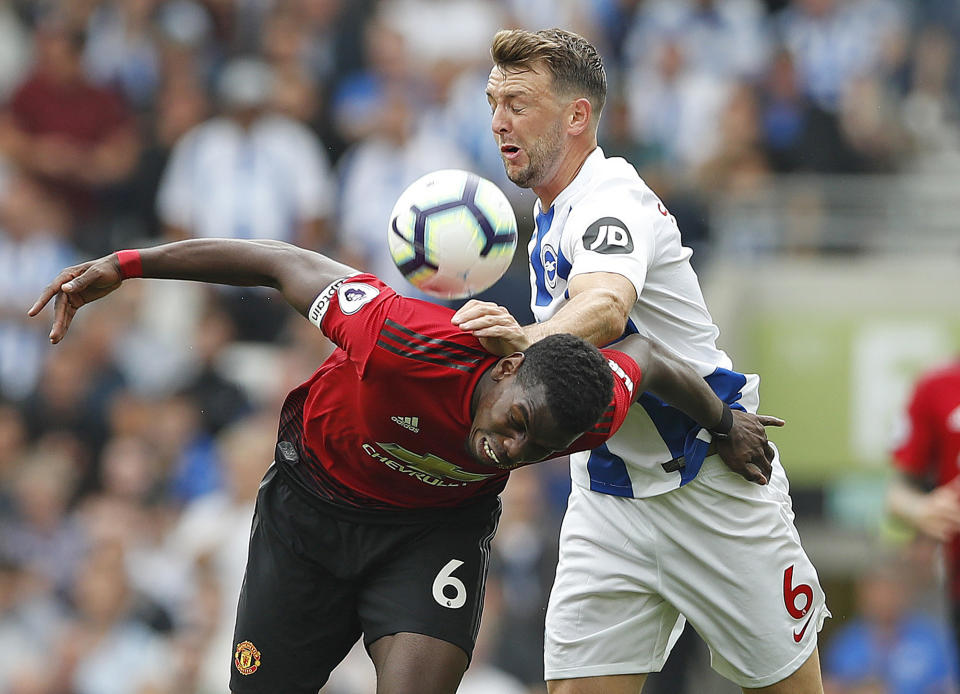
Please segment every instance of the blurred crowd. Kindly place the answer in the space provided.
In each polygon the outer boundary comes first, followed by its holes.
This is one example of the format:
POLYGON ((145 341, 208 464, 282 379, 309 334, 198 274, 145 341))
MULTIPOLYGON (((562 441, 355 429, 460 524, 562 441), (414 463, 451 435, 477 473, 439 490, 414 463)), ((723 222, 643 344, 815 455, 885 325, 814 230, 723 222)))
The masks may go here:
MULTIPOLYGON (((140 281, 81 313, 64 344, 48 346, 49 312, 27 320, 26 311, 48 280, 65 265, 122 248, 192 237, 272 238, 298 243, 378 274, 403 293, 412 293, 386 255, 386 222, 398 193, 419 176, 439 168, 467 168, 498 182, 516 204, 523 233, 529 234, 532 196, 507 182, 491 135, 485 93, 490 38, 499 27, 566 27, 582 33, 601 48, 611 89, 601 128, 601 147, 634 163, 677 216, 686 241, 709 257, 711 229, 706 207, 717 197, 748 197, 779 173, 894 173, 950 167, 958 158, 960 3, 950 0, 207 0, 0 0, 0 694, 204 694, 224 691, 232 654, 232 624, 258 482, 272 457, 278 409, 286 392, 313 372, 331 346, 270 292, 140 281)), ((562 461, 517 473, 508 488, 477 656, 461 691, 489 694, 541 691, 542 610, 556 557, 555 537, 569 482, 562 461)), ((528 321, 526 275, 520 250, 516 266, 492 297, 528 321)), ((330 681, 330 694, 372 692, 363 665, 330 681)))

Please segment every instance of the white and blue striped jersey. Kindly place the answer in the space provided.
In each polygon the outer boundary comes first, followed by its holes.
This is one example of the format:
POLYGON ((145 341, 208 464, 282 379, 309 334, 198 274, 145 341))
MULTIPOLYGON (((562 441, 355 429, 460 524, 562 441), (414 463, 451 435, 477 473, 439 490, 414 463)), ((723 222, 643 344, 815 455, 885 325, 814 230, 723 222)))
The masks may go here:
MULTIPOLYGON (((589 155, 576 177, 559 195, 546 213, 535 203, 536 229, 529 244, 532 311, 538 322, 548 320, 568 299, 567 284, 575 275, 594 272, 620 273, 634 284, 638 299, 630 313, 626 333, 650 334, 691 364, 721 398, 735 407, 756 412, 759 377, 734 372, 729 357, 715 345, 719 332, 710 317, 695 273, 689 261, 693 251, 683 246, 676 221, 629 163, 620 158, 606 158, 599 147, 589 155)), ((619 431, 602 447, 570 456, 572 482, 598 492, 637 498, 653 496, 675 489, 697 476, 711 437, 687 416, 646 393, 635 403, 619 431)))

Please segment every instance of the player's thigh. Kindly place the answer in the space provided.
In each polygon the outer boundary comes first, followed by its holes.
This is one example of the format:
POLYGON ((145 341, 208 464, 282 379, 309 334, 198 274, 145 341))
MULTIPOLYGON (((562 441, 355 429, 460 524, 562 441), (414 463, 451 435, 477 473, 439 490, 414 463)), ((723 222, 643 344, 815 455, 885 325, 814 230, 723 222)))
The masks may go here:
POLYGON ((355 590, 352 584, 336 577, 315 562, 305 558, 299 547, 304 543, 317 539, 318 525, 324 522, 322 517, 286 485, 275 470, 268 473, 261 487, 252 529, 246 572, 238 606, 231 673, 231 691, 241 694, 315 694, 361 634, 356 609, 355 590))
POLYGON ((571 493, 561 530, 559 562, 547 609, 544 658, 546 680, 574 680, 599 676, 638 675, 660 671, 685 622, 678 611, 659 594, 659 570, 657 560, 656 538, 642 514, 644 502, 594 492, 575 486, 571 493))
POLYGON ((802 547, 794 522, 785 474, 777 459, 770 485, 758 486, 740 478, 714 457, 707 460, 698 478, 675 492, 651 499, 649 522, 654 524, 662 539, 659 549, 663 596, 681 612, 709 646, 713 669, 742 687, 762 688, 784 680, 802 667, 815 650, 819 628, 829 613, 816 571, 802 547))
MULTIPOLYGON (((454 512, 445 521, 411 528, 385 529, 398 539, 390 546, 390 551, 367 578, 358 596, 358 610, 367 648, 383 637, 401 633, 420 634, 454 645, 468 658, 472 652, 479 627, 490 556, 490 544, 495 533, 500 513, 500 502, 495 499, 478 511, 459 516, 454 512)), ((410 655, 415 651, 404 649, 401 653, 410 655)))
POLYGON ((639 675, 617 675, 557 680, 547 681, 548 694, 640 694, 647 676, 639 673, 639 675))
POLYGON ((402 632, 380 638, 370 645, 369 652, 377 673, 377 694, 402 694, 413 692, 420 694, 455 694, 468 664, 467 654, 460 648, 448 642, 421 634, 402 632))
POLYGON ((814 648, 813 652, 802 666, 786 678, 770 686, 758 688, 744 688, 743 692, 753 692, 759 694, 823 694, 823 688, 818 650, 814 648))

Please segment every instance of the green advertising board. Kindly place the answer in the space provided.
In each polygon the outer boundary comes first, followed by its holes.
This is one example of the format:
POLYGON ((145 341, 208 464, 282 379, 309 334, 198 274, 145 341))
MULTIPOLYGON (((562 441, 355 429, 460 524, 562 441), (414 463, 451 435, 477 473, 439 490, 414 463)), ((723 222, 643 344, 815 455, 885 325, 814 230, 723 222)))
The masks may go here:
POLYGON ((960 353, 960 258, 953 261, 909 264, 891 261, 792 261, 748 272, 730 265, 712 272, 704 292, 722 332, 721 343, 734 359, 735 369, 761 374, 761 411, 785 418, 787 425, 770 436, 782 449, 792 482, 807 485, 827 482, 854 473, 885 474, 889 469, 889 452, 901 428, 903 405, 918 374, 960 353), (738 285, 720 281, 734 272, 744 280, 738 285))

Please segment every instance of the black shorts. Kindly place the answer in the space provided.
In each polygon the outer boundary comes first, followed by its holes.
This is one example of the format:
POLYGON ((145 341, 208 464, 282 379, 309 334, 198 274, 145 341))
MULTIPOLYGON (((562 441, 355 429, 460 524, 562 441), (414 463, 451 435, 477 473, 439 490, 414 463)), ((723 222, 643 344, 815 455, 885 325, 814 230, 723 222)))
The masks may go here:
POLYGON ((362 633, 366 647, 381 637, 400 632, 420 633, 449 642, 471 655, 479 626, 490 546, 500 515, 500 501, 494 497, 462 510, 452 510, 428 521, 393 523, 346 513, 310 496, 275 463, 261 483, 250 539, 248 561, 238 607, 230 685, 232 693, 315 694, 362 633))

